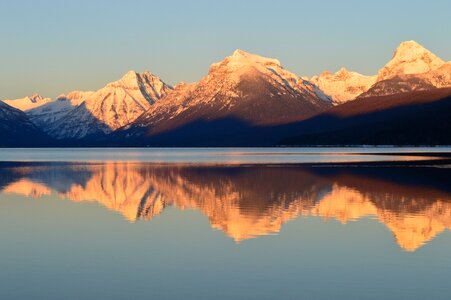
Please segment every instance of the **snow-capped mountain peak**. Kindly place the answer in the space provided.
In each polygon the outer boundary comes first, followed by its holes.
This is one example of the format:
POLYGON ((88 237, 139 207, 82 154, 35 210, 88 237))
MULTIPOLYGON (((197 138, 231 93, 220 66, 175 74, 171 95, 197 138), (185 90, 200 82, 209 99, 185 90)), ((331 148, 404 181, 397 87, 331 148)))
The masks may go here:
POLYGON ((36 93, 31 96, 28 96, 20 99, 10 100, 3 100, 5 103, 22 111, 28 111, 35 108, 39 107, 51 101, 51 98, 45 98, 40 95, 36 93))
POLYGON ((406 41, 401 43, 395 51, 392 59, 378 72, 378 81, 387 79, 402 75, 419 74, 435 70, 441 67, 445 62, 418 43, 414 41, 406 41))

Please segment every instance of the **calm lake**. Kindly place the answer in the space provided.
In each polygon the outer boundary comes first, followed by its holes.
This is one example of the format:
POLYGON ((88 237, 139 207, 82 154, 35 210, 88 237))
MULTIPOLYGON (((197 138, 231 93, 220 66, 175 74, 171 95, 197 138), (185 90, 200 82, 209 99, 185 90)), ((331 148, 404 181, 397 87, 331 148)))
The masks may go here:
POLYGON ((212 149, 0 149, 0 299, 337 299, 449 299, 451 295, 451 148, 274 148, 237 149, 216 148, 212 149))

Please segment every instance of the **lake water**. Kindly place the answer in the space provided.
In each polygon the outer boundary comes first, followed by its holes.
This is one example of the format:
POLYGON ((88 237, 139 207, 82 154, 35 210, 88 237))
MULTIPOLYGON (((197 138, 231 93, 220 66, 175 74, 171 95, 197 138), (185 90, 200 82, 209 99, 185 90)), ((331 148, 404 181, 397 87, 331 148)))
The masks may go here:
POLYGON ((332 148, 220 149, 0 149, 0 299, 126 299, 135 298, 168 299, 449 299, 451 295, 451 179, 450 148, 332 148))

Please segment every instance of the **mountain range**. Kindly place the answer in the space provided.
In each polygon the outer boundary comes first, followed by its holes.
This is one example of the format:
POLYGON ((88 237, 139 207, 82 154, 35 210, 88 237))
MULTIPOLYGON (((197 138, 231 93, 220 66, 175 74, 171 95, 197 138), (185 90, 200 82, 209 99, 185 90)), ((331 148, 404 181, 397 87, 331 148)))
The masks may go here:
POLYGON ((451 144, 451 122, 448 117, 451 111, 451 62, 444 61, 416 42, 407 41, 400 44, 387 64, 375 74, 367 76, 343 68, 334 74, 328 71, 310 78, 297 75, 283 68, 278 60, 238 50, 220 62, 212 64, 206 76, 196 83, 180 83, 173 87, 148 71, 141 73, 130 71, 121 78, 96 91, 73 91, 54 100, 35 94, 21 99, 0 101, 0 146, 239 146, 314 145, 398 144, 421 145, 451 144))

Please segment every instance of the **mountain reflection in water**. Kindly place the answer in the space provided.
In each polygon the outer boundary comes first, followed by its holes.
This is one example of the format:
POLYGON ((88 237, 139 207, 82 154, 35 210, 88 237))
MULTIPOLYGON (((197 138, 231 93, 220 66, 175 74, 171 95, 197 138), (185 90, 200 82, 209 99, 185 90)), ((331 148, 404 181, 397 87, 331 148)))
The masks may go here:
POLYGON ((300 216, 314 216, 326 219, 335 219, 344 224, 365 217, 375 217, 391 231, 400 247, 407 251, 414 251, 451 226, 451 187, 447 181, 450 177, 451 169, 423 167, 408 168, 404 167, 313 167, 291 166, 213 166, 159 165, 147 163, 127 163, 115 162, 94 164, 58 163, 12 163, 0 169, 0 187, 3 194, 15 194, 36 198, 57 193, 60 198, 78 202, 95 201, 109 209, 120 213, 131 222, 142 219, 149 220, 171 206, 181 209, 192 209, 199 210, 208 217, 212 228, 221 230, 237 242, 256 237, 278 233, 284 223, 300 216))

